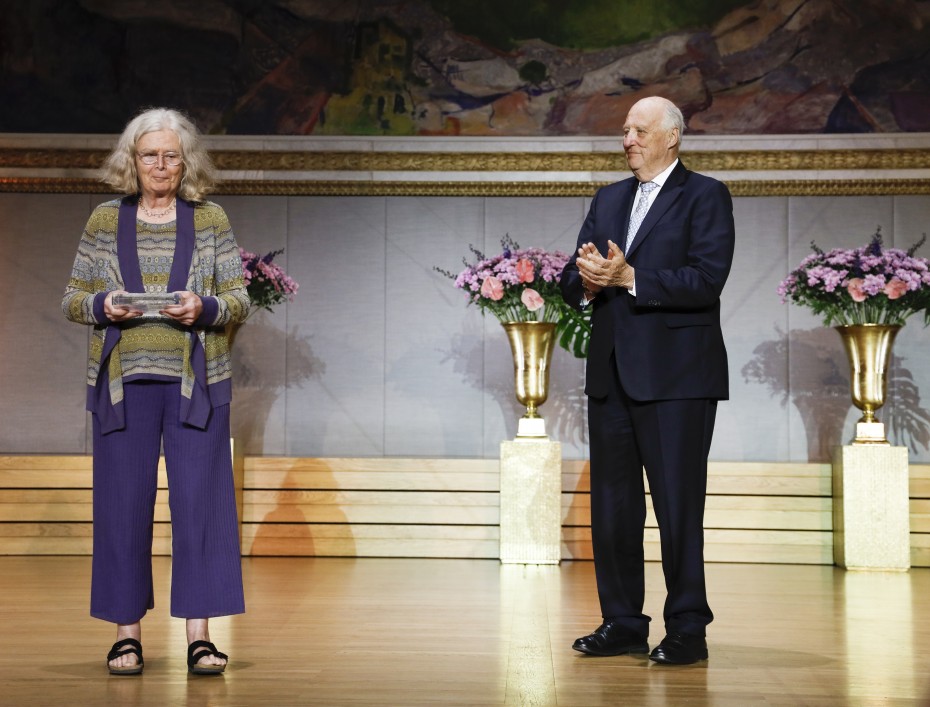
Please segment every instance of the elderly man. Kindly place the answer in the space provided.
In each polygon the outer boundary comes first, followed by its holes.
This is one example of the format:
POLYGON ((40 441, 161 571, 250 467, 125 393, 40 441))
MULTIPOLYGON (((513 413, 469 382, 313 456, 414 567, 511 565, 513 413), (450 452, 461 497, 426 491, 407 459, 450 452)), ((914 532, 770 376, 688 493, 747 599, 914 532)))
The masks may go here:
POLYGON ((647 97, 632 105, 623 128, 623 145, 633 177, 598 190, 578 237, 577 251, 562 273, 561 285, 565 301, 578 308, 594 307, 585 389, 589 410, 592 538, 597 586, 603 622, 594 632, 575 641, 573 648, 588 655, 607 656, 648 652, 649 616, 644 614, 644 528, 646 508, 643 472, 644 467, 659 528, 667 596, 664 608, 665 637, 648 656, 657 663, 688 664, 707 659, 706 626, 714 619, 706 597, 703 555, 703 522, 708 458, 718 401, 728 398, 727 358, 720 325, 720 296, 731 266, 735 240, 731 197, 724 183, 688 170, 678 158, 684 119, 678 107, 662 97, 647 97))

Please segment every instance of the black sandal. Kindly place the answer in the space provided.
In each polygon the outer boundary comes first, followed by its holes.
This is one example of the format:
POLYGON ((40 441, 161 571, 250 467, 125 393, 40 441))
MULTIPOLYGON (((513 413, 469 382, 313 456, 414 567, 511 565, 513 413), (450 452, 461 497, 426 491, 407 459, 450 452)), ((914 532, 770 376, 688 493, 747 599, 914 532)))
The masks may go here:
POLYGON ((197 663, 200 659, 206 656, 214 656, 228 661, 228 655, 218 651, 212 642, 201 640, 191 642, 188 647, 188 655, 187 662, 190 673, 202 675, 214 675, 223 673, 227 664, 219 665, 204 665, 197 663))
POLYGON ((136 675, 142 673, 144 665, 143 660, 141 643, 137 640, 132 638, 126 638, 114 643, 107 657, 109 673, 115 675, 136 675), (109 664, 109 662, 119 657, 128 654, 135 654, 139 660, 136 665, 124 667, 115 667, 109 664))

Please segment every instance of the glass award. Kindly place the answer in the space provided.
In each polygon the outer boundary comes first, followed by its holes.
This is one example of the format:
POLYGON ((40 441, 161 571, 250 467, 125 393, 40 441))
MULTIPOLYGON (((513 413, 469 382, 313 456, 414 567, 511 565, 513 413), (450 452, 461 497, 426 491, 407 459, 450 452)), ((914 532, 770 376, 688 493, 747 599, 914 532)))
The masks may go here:
POLYGON ((170 293, 129 293, 115 294, 112 299, 113 306, 126 307, 134 311, 141 312, 143 316, 152 317, 161 316, 160 311, 169 306, 180 304, 180 295, 176 292, 170 293))

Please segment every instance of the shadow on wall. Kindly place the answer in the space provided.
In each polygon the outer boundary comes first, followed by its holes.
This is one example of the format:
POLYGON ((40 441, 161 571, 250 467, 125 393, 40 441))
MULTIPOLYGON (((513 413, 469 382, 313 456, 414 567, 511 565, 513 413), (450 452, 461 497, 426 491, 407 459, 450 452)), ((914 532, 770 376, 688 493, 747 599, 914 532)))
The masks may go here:
MULTIPOLYGON (((485 379, 483 339, 467 334, 458 334, 453 337, 451 349, 439 349, 442 365, 452 361, 453 372, 460 376, 470 387, 480 390, 489 395, 499 404, 507 425, 507 433, 511 439, 516 434, 518 420, 526 410, 516 399, 512 366, 508 367, 509 376, 491 381, 485 379)), ((578 423, 583 417, 587 401, 583 391, 583 379, 567 391, 563 389, 556 393, 555 378, 551 374, 548 400, 538 409, 546 422, 547 434, 554 440, 581 445, 587 444, 587 425, 578 423)))
POLYGON ((251 556, 331 556, 354 557, 357 551, 353 531, 347 516, 338 503, 339 494, 313 492, 318 489, 333 489, 338 488, 333 472, 328 468, 323 469, 315 466, 312 470, 297 471, 289 469, 276 490, 252 490, 252 502, 256 517, 261 517, 248 553, 251 556))
POLYGON ((585 415, 587 404, 587 397, 584 393, 584 368, 574 385, 556 395, 551 392, 542 412, 547 421, 547 431, 554 439, 569 443, 575 443, 579 446, 585 446, 588 442, 588 427, 585 415))
POLYGON ((274 556, 289 555, 312 556, 316 555, 316 548, 307 517, 296 501, 295 496, 300 497, 301 485, 293 471, 288 471, 278 489, 253 492, 265 497, 255 499, 261 510, 257 509, 256 517, 261 517, 249 551, 249 556, 274 556), (266 501, 273 508, 266 512, 262 501, 266 501))
MULTIPOLYGON (((829 462, 844 425, 851 403, 848 363, 840 341, 832 329, 792 330, 789 335, 776 326, 776 338, 759 344, 754 351, 754 357, 741 369, 745 381, 766 385, 773 397, 779 397, 783 406, 790 400, 800 414, 807 436, 808 460, 812 462, 829 462)), ((916 452, 919 446, 927 449, 930 442, 930 413, 920 407, 919 390, 909 369, 904 367, 902 358, 893 355, 888 384, 888 393, 882 416, 888 428, 889 439, 893 444, 906 445, 916 452)))
MULTIPOLYGON (((247 553, 252 556, 315 556, 321 552, 331 555, 355 556, 355 542, 347 517, 329 493, 319 493, 319 489, 336 489, 337 485, 331 470, 315 467, 311 469, 285 469, 281 481, 265 480, 266 488, 254 488, 249 491, 249 506, 246 513, 257 526, 247 553), (324 528, 334 529, 327 539, 315 538, 314 533, 325 532, 324 528)), ((325 372, 325 363, 313 353, 309 337, 301 337, 296 326, 282 336, 281 330, 268 324, 260 313, 234 333, 233 358, 234 393, 232 408, 232 435, 242 443, 246 454, 261 456, 264 450, 266 428, 274 405, 284 390, 305 380, 321 378, 325 372)))
POLYGON ((886 414, 892 442, 901 445, 907 446, 915 453, 919 446, 928 449, 930 444, 930 412, 920 407, 920 398, 919 389, 914 381, 912 373, 902 365, 906 359, 892 356, 892 374, 889 380, 889 399, 890 405, 886 414))
POLYGON ((246 455, 262 455, 264 451, 266 425, 274 405, 285 389, 308 379, 320 379, 325 372, 325 363, 313 353, 309 337, 299 336, 298 328, 294 327, 282 337, 282 331, 268 324, 260 315, 250 319, 236 335, 233 350, 233 369, 232 436, 242 442, 246 455), (265 342, 275 342, 273 361, 265 342), (287 345, 286 365, 283 352, 278 348, 278 342, 287 345))

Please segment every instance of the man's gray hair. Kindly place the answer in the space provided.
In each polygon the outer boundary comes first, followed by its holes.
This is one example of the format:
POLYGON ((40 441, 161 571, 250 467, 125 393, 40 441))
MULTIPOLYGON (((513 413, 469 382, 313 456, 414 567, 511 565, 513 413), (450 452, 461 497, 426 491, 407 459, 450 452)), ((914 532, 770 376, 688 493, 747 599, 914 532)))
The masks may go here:
POLYGON ((664 98, 665 106, 665 112, 663 122, 663 127, 669 131, 676 129, 678 130, 678 144, 680 145, 685 126, 683 114, 679 108, 672 102, 664 98))

